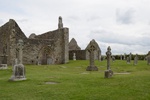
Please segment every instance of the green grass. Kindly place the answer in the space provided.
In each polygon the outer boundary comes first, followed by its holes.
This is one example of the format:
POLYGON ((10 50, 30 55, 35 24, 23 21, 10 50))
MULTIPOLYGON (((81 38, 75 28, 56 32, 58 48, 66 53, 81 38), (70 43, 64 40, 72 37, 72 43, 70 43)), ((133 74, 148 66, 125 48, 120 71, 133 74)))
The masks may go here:
POLYGON ((111 62, 111 68, 114 72, 115 73, 131 73, 129 74, 114 74, 113 78, 107 79, 104 78, 104 72, 106 69, 106 61, 101 61, 103 62, 96 61, 95 64, 99 69, 99 71, 86 71, 86 67, 89 65, 89 61, 84 61, 79 60, 81 61, 70 61, 70 62, 66 64, 54 65, 43 65, 39 66, 33 65, 26 65, 26 76, 27 80, 23 81, 13 82, 8 81, 12 74, 11 66, 9 66, 9 69, 5 70, 0 70, 0 100, 150 100, 150 66, 148 65, 147 65, 146 61, 140 61, 139 60, 138 65, 128 64, 127 65, 125 61, 119 61, 111 62), (45 82, 58 82, 58 84, 45 84, 45 82))

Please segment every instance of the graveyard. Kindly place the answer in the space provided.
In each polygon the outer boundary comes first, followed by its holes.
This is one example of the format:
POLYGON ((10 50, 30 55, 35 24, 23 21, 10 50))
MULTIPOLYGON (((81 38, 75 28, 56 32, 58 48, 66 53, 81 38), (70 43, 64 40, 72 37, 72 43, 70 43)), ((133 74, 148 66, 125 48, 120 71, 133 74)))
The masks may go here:
POLYGON ((26 71, 26 76, 27 80, 19 81, 13 81, 13 82, 8 80, 12 74, 12 66, 8 66, 8 67, 9 68, 0 70, 0 99, 3 100, 121 100, 149 100, 150 98, 150 77, 149 79, 150 73, 150 67, 145 60, 138 60, 138 64, 134 66, 134 60, 131 60, 130 64, 127 64, 126 60, 120 60, 110 61, 110 66, 113 71, 113 76, 110 78, 105 78, 104 76, 104 72, 107 68, 107 60, 100 61, 96 60, 95 61, 95 66, 97 66, 98 70, 99 71, 86 71, 86 69, 89 64, 89 60, 70 60, 69 62, 65 64, 49 65, 25 65, 26 71))

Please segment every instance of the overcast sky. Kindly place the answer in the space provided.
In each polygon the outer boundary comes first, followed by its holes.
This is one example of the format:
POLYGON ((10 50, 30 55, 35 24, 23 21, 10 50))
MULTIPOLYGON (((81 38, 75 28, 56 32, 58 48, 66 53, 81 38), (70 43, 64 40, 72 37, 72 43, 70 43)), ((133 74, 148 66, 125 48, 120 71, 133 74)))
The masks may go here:
POLYGON ((95 39, 99 45, 102 51, 102 54, 105 54, 108 46, 110 46, 112 50, 112 54, 125 54, 123 53, 129 54, 130 52, 134 54, 138 53, 139 54, 147 54, 150 49, 150 0, 0 0, 0 26, 9 21, 9 19, 14 19, 18 23, 20 27, 27 37, 32 33, 41 34, 45 32, 54 30, 58 28, 58 17, 62 15, 64 27, 69 27, 69 40, 75 38, 79 46, 84 50, 88 44, 90 40, 95 39))

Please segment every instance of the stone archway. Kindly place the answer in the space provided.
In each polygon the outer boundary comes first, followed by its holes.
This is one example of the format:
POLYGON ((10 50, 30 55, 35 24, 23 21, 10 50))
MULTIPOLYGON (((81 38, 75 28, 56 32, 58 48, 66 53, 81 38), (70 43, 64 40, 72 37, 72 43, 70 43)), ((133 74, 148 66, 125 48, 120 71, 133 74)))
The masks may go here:
POLYGON ((38 57, 38 62, 43 65, 48 65, 53 64, 52 53, 51 48, 48 46, 44 46, 39 50, 38 57))

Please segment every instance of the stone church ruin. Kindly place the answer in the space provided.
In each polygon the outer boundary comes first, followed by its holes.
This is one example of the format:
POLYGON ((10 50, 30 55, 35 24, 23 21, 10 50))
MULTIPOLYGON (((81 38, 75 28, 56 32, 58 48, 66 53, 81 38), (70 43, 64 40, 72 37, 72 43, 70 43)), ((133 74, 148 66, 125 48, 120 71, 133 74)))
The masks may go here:
MULTIPOLYGON (((72 60, 73 60, 73 56, 74 52, 76 55, 76 59, 79 60, 89 60, 90 59, 90 55, 88 51, 88 49, 91 45, 91 44, 90 42, 84 50, 81 50, 81 49, 78 45, 75 39, 73 38, 69 43, 69 59, 72 60)), ((91 42, 95 45, 95 49, 96 49, 94 52, 94 60, 100 60, 101 58, 101 50, 97 42, 93 39, 94 40, 89 41, 91 42)))
POLYGON ((23 32, 15 21, 16 20, 11 19, 6 23, 2 26, 0 28, 0 56, 7 55, 6 57, 0 57, 0 64, 2 64, 5 58, 5 63, 9 65, 13 65, 18 55, 17 52, 18 52, 17 49, 16 50, 18 40, 21 39, 24 41, 23 56, 23 64, 58 64, 67 63, 69 59, 68 42, 69 44, 69 29, 64 27, 63 28, 62 17, 59 17, 58 22, 58 29, 41 34, 40 35, 32 34, 31 34, 28 39, 23 32))

